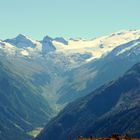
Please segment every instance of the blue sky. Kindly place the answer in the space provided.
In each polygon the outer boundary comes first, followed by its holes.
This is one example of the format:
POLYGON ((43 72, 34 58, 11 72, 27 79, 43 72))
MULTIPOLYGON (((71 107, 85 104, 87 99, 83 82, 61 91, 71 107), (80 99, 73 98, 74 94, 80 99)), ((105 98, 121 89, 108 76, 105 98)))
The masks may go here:
POLYGON ((101 36, 113 32, 123 29, 140 29, 140 0, 0 0, 0 39, 10 38, 15 36, 20 33, 26 35, 31 36, 36 39, 41 39, 43 36, 48 35, 54 37, 58 36, 71 37, 93 38, 97 36, 101 36))

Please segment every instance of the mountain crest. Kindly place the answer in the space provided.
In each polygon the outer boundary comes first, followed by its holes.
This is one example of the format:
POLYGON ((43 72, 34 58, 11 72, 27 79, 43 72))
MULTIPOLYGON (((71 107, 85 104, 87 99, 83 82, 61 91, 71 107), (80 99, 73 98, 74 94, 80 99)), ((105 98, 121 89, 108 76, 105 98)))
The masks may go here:
POLYGON ((47 35, 47 36, 44 37, 42 42, 49 42, 53 41, 53 37, 52 39, 51 37, 47 35))
POLYGON ((18 48, 27 48, 28 47, 35 48, 35 44, 33 40, 24 35, 20 34, 18 36, 12 39, 8 39, 3 41, 17 47, 18 48))

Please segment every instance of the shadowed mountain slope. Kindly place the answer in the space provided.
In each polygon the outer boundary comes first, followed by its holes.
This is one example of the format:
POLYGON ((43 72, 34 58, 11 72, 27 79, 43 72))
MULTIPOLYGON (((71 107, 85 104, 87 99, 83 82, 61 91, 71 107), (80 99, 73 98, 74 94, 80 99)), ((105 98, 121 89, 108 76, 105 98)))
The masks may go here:
POLYGON ((39 95, 38 91, 34 89, 31 85, 26 82, 20 77, 11 72, 1 63, 0 64, 0 140, 27 140, 31 138, 27 133, 37 127, 40 127, 44 125, 50 118, 53 113, 48 103, 44 100, 42 96, 39 95))
POLYGON ((140 126, 139 128, 140 120, 139 116, 140 114, 140 64, 136 64, 133 68, 126 72, 124 76, 115 81, 110 82, 104 85, 93 92, 89 95, 74 102, 70 104, 55 118, 51 121, 36 139, 37 140, 53 140, 55 139, 60 140, 64 140, 70 137, 73 139, 79 135, 88 136, 92 135, 97 136, 108 136, 114 132, 123 134, 128 133, 134 136, 140 136, 140 126))

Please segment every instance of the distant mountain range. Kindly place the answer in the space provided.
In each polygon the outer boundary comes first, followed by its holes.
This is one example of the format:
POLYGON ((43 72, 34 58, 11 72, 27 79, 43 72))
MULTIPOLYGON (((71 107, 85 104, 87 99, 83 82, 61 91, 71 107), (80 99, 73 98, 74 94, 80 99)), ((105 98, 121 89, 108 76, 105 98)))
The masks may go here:
POLYGON ((114 133, 124 134, 128 134, 134 137, 140 137, 140 116, 139 118, 140 112, 140 63, 139 63, 126 72, 124 76, 123 76, 117 80, 109 82, 109 83, 102 86, 90 94, 83 98, 81 98, 70 104, 55 118, 50 122, 42 132, 35 140, 52 140, 56 139, 59 140, 74 139, 78 136, 82 136, 107 137, 114 133))
POLYGON ((8 61, 7 67, 12 71, 20 76, 21 74, 29 82, 41 90, 41 93, 53 107, 58 112, 62 108, 68 103, 91 92, 106 82, 115 79, 121 75, 132 66, 139 61, 140 30, 122 30, 124 31, 117 32, 110 35, 97 38, 89 40, 79 39, 65 39, 61 37, 58 37, 54 39, 48 36, 47 36, 41 41, 34 40, 26 36, 20 34, 16 38, 12 39, 7 39, 3 41, 0 41, 0 57, 2 61, 8 61))
MULTIPOLYGON (((40 41, 32 39, 24 35, 20 34, 16 37, 12 39, 0 40, 0 60, 1 64, 0 70, 7 71, 7 73, 1 76, 7 75, 13 78, 11 83, 16 82, 12 87, 19 88, 23 86, 28 91, 26 92, 20 91, 20 95, 27 94, 28 97, 28 103, 22 103, 26 105, 32 102, 32 107, 30 110, 38 112, 26 116, 25 120, 30 122, 32 124, 33 120, 31 119, 39 120, 33 123, 32 130, 43 125, 41 124, 46 124, 52 117, 56 115, 69 103, 74 101, 79 98, 87 95, 92 92, 96 89, 112 80, 114 80, 121 76, 136 63, 140 62, 140 30, 123 30, 113 34, 89 40, 81 39, 66 39, 62 37, 53 38, 46 36, 40 41), (32 95, 34 95, 37 101, 33 101, 32 95), (40 113, 41 109, 45 114, 45 116, 40 113), (42 116, 37 116, 40 114, 42 116), (34 114, 34 117, 31 115, 34 114)), ((10 90, 10 93, 15 99, 19 91, 14 92, 10 90)), ((18 122, 11 120, 16 126, 20 127, 18 122)), ((28 109, 18 110, 26 114, 28 109)), ((32 129, 25 129, 24 130, 23 135, 27 136, 24 132, 32 129)), ((2 93, 6 93, 6 88, 4 88, 2 93)), ((14 101, 15 105, 17 105, 19 101, 14 101)), ((0 134, 0 136, 4 136, 3 131, 0 134)), ((10 78, 6 76, 6 82, 10 78)), ((4 126, 9 127, 9 124, 5 125, 4 126)), ((20 100, 24 100, 21 97, 20 100)), ((14 139, 16 137, 10 137, 14 139)))

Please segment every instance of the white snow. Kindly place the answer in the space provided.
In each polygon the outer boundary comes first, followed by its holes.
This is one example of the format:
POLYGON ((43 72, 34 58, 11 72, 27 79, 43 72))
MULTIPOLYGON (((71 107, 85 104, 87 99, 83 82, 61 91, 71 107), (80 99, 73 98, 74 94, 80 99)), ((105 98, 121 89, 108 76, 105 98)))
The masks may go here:
POLYGON ((30 53, 26 50, 24 50, 19 53, 24 56, 28 56, 29 54, 30 53))
MULTIPOLYGON (((64 40, 68 42, 68 44, 52 39, 50 40, 52 44, 48 43, 46 43, 45 49, 48 50, 51 48, 51 53, 57 54, 64 55, 69 59, 74 55, 75 56, 80 57, 80 54, 84 55, 85 54, 91 54, 91 57, 85 59, 85 62, 88 62, 95 59, 98 59, 104 56, 120 45, 124 44, 130 41, 140 38, 140 30, 124 30, 117 32, 107 36, 100 37, 95 39, 89 40, 75 39, 77 40, 67 39, 64 40), (57 50, 53 49, 51 45, 53 45, 56 49, 57 50)), ((10 52, 17 51, 15 52, 23 56, 27 56, 35 54, 36 56, 38 52, 38 56, 39 55, 42 53, 43 49, 42 50, 44 43, 43 45, 41 41, 34 40, 29 37, 22 35, 20 35, 15 38, 9 40, 15 43, 17 40, 17 46, 14 46, 9 43, 8 43, 1 41, 0 43, 0 47, 7 50, 7 52, 10 52), (34 45, 35 47, 31 46, 34 45), (21 39, 21 43, 20 41, 21 39)), ((131 47, 126 48, 120 52, 119 51, 118 55, 122 53, 127 50, 131 49, 134 46, 129 46, 131 47)))
POLYGON ((118 46, 122 44, 124 44, 132 40, 134 40, 140 38, 140 30, 122 30, 122 31, 114 33, 108 36, 99 37, 99 38, 91 40, 70 40, 68 41, 68 45, 63 45, 65 44, 55 41, 53 41, 54 46, 56 46, 57 51, 60 51, 66 54, 77 53, 90 53, 92 54, 92 58, 88 59, 91 60, 96 59, 101 57, 105 55, 111 51, 118 46))

